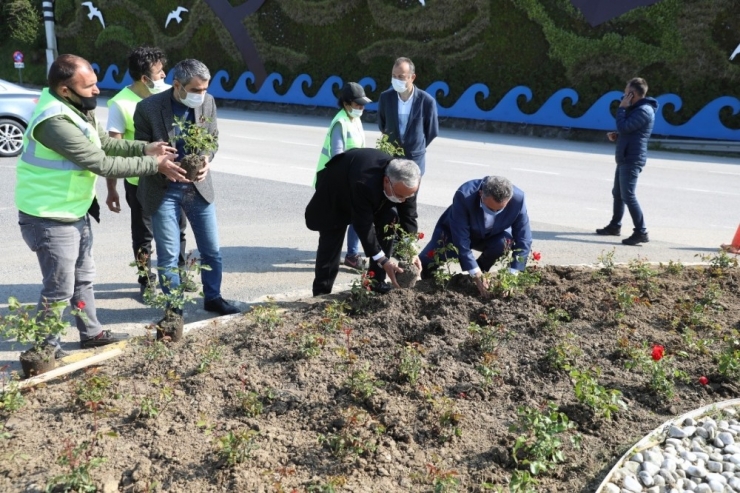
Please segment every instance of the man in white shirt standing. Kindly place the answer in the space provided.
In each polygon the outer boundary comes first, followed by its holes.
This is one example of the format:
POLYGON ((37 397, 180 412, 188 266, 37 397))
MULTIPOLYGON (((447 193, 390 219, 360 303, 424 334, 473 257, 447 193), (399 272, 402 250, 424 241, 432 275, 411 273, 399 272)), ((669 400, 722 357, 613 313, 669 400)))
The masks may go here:
MULTIPOLYGON (((109 113, 106 129, 110 137, 118 139, 134 140, 134 127, 133 116, 137 103, 153 94, 159 93, 171 87, 165 81, 164 66, 166 62, 165 54, 160 48, 141 46, 132 51, 128 57, 129 73, 134 82, 123 89, 108 101, 109 113)), ((146 289, 153 289, 156 284, 156 275, 150 272, 153 234, 150 217, 143 213, 141 206, 136 196, 139 178, 131 177, 124 180, 125 198, 131 210, 131 237, 135 260, 142 266, 146 266, 148 276, 140 275, 138 281, 142 298, 146 289)), ((118 179, 110 178, 106 180, 108 192, 106 202, 110 211, 120 213, 120 199, 116 188, 118 179)), ((179 266, 183 267, 185 263, 185 230, 187 223, 185 215, 180 214, 181 248, 179 266)), ((194 291, 196 287, 193 281, 189 280, 185 290, 194 291)))
POLYGON ((408 58, 402 57, 395 61, 392 71, 392 88, 383 92, 380 96, 378 107, 378 123, 381 133, 386 134, 390 142, 403 148, 405 158, 418 163, 422 176, 425 172, 425 157, 426 149, 439 133, 437 106, 434 98, 423 90, 414 85, 416 76, 414 63, 408 58))

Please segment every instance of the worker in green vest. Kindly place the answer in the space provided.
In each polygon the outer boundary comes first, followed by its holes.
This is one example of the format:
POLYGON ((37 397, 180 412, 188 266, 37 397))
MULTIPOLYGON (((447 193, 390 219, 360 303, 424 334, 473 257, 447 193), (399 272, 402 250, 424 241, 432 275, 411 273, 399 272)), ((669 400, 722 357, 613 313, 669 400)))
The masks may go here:
MULTIPOLYGON (((134 129, 133 116, 137 103, 151 95, 159 93, 171 87, 165 81, 164 66, 166 62, 165 52, 155 47, 142 46, 133 50, 128 57, 128 70, 133 82, 124 88, 108 101, 109 112, 106 129, 110 137, 118 139, 134 140, 134 129)), ((132 244, 135 260, 140 267, 140 273, 138 280, 142 302, 146 290, 155 291, 157 276, 151 272, 151 261, 153 236, 151 218, 144 213, 136 195, 138 188, 139 177, 127 177, 124 182, 125 197, 131 211, 130 221, 132 244)), ((116 178, 108 178, 106 204, 111 211, 117 213, 121 210, 116 178)), ((180 255, 178 263, 181 269, 185 267, 186 237, 185 232, 187 224, 186 214, 180 214, 180 255)), ((198 288, 193 280, 184 276, 183 282, 185 291, 194 292, 198 288)))
MULTIPOLYGON (((173 181, 188 182, 182 169, 174 162, 176 149, 164 142, 149 143, 112 139, 107 135, 95 117, 98 93, 97 76, 87 60, 74 55, 60 55, 51 66, 48 75, 49 87, 43 90, 24 136, 23 151, 17 163, 15 202, 19 210, 19 223, 24 241, 37 256, 43 279, 43 286, 39 302, 39 311, 58 301, 68 301, 83 314, 75 317, 82 348, 92 348, 119 341, 128 336, 103 329, 96 315, 93 286, 95 267, 92 255, 92 234, 89 216, 99 221, 100 208, 95 197, 96 176, 119 177, 154 175, 160 173, 173 181)), ((58 338, 45 341, 57 358, 64 356, 58 338)))
MULTIPOLYGON (((327 162, 336 155, 351 149, 365 147, 365 135, 361 120, 364 106, 372 102, 365 94, 363 87, 359 83, 349 82, 342 87, 337 105, 341 108, 332 121, 327 132, 318 163, 316 173, 324 169, 327 162)), ((343 264, 357 269, 363 268, 363 259, 359 252, 360 240, 351 223, 347 233, 347 253, 343 264)))

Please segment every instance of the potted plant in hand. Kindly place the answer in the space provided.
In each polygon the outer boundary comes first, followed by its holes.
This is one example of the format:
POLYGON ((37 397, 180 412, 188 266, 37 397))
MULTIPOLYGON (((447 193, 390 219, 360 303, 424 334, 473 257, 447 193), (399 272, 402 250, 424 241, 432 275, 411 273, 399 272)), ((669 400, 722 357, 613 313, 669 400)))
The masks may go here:
POLYGON ((182 140, 184 144, 185 155, 179 164, 187 173, 186 178, 191 181, 195 181, 199 172, 205 165, 205 154, 216 150, 218 146, 217 137, 209 132, 207 128, 202 124, 208 122, 208 119, 203 119, 200 123, 194 123, 187 120, 175 117, 173 126, 174 125, 178 131, 175 140, 182 140))
POLYGON ((387 235, 386 239, 391 239, 394 241, 393 256, 398 260, 398 264, 405 272, 396 274, 396 279, 399 285, 403 288, 410 288, 414 286, 419 278, 420 272, 416 265, 414 265, 413 260, 419 254, 418 240, 423 239, 424 233, 409 233, 404 230, 398 224, 394 223, 385 226, 384 231, 387 235))
MULTIPOLYGON (((26 378, 50 371, 55 368, 55 347, 44 342, 49 338, 59 336, 65 333, 67 325, 62 318, 63 313, 69 301, 58 301, 44 304, 43 310, 36 310, 36 305, 23 305, 14 297, 9 297, 8 302, 9 315, 0 316, 0 336, 8 338, 15 338, 20 344, 32 344, 31 348, 21 353, 20 360, 26 378)), ((72 311, 72 315, 84 317, 84 302, 80 301, 72 311)))

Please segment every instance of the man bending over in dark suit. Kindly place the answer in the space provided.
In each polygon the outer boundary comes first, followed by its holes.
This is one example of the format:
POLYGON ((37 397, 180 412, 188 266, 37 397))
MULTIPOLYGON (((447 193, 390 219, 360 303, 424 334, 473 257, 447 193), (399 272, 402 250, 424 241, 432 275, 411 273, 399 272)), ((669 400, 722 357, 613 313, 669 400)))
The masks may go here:
MULTIPOLYGON (((313 296, 331 293, 334 282, 338 273, 345 234, 349 223, 353 225, 367 257, 371 259, 369 269, 373 274, 376 284, 373 289, 382 293, 389 291, 391 286, 385 283, 386 273, 394 286, 398 287, 395 273, 404 271, 388 258, 393 254, 393 242, 384 231, 385 226, 397 222, 406 233, 417 233, 416 192, 419 186, 420 176, 419 168, 413 161, 394 158, 383 152, 374 149, 356 148, 334 156, 317 175, 316 190, 305 211, 306 224, 309 230, 320 232, 313 286, 313 296)), ((420 259, 415 257, 414 264, 421 268, 420 259)))
MULTIPOLYGON (((211 177, 208 173, 208 162, 213 157, 213 153, 204 156, 205 166, 200 172, 195 182, 168 182, 162 175, 154 175, 140 180, 137 196, 145 213, 151 216, 162 290, 166 292, 180 285, 181 280, 177 263, 180 250, 179 215, 184 210, 191 225, 201 257, 202 264, 211 267, 201 272, 204 295, 204 309, 222 315, 238 313, 238 309, 224 300, 221 295, 222 267, 214 200, 214 191, 211 177), (169 287, 162 281, 165 276, 169 280, 169 287)), ((189 59, 180 62, 173 68, 174 78, 172 88, 138 102, 134 115, 135 137, 139 140, 176 142, 179 162, 185 155, 183 140, 175 138, 180 129, 174 125, 174 117, 204 126, 209 134, 217 136, 216 107, 213 97, 206 93, 210 77, 209 69, 199 60, 189 59)))
POLYGON ((465 183, 455 193, 452 204, 443 214, 438 221, 431 239, 420 255, 423 268, 422 277, 428 277, 435 250, 450 242, 459 250, 457 255, 453 252, 446 252, 448 258, 458 257, 463 271, 467 271, 474 279, 481 295, 486 297, 488 286, 481 272, 487 272, 509 247, 514 251, 514 258, 509 268, 516 272, 524 270, 530 250, 532 239, 524 192, 513 186, 508 179, 496 176, 489 176, 483 179, 472 180, 465 183), (482 251, 481 255, 475 260, 472 250, 482 251))

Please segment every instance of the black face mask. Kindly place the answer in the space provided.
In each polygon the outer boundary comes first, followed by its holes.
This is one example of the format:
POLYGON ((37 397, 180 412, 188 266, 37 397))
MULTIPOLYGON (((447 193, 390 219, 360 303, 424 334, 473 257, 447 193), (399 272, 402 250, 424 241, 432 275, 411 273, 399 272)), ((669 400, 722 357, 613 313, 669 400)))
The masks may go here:
POLYGON ((86 97, 79 94, 73 89, 70 87, 67 88, 80 99, 80 103, 75 102, 68 98, 64 98, 71 104, 76 108, 81 111, 85 111, 94 110, 97 106, 97 97, 95 96, 86 97))

